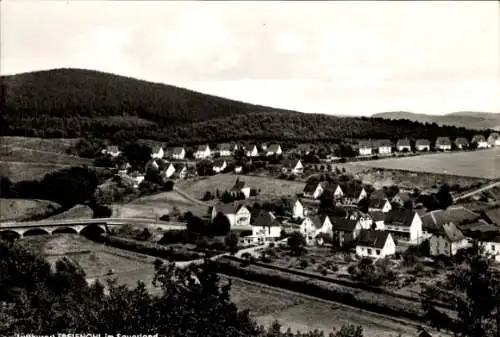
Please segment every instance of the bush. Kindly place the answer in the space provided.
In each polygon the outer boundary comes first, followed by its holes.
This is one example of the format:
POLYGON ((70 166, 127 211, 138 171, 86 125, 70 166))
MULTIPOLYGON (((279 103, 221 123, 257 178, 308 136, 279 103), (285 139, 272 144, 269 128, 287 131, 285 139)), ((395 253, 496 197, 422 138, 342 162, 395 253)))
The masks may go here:
POLYGON ((164 216, 163 214, 160 218, 161 221, 170 221, 170 215, 166 214, 164 216))
POLYGON ((299 266, 299 267, 303 269, 307 268, 309 264, 307 260, 303 259, 301 261, 300 259, 299 266))

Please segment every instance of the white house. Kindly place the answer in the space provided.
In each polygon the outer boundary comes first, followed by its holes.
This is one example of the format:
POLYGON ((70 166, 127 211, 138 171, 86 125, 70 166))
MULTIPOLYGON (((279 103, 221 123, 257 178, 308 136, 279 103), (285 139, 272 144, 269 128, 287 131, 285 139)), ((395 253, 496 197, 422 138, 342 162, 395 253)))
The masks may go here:
POLYGON ((391 233, 393 239, 398 240, 406 241, 413 244, 417 244, 423 233, 422 230, 422 221, 419 215, 416 211, 407 209, 393 209, 386 213, 385 222, 385 229, 391 233))
POLYGON ((331 221, 333 222, 332 231, 332 235, 333 243, 337 246, 341 247, 354 241, 358 237, 359 233, 363 228, 361 220, 355 217, 346 216, 348 217, 332 217, 331 221))
POLYGON ((298 198, 292 204, 292 218, 297 219, 301 219, 305 217, 305 210, 303 205, 298 198))
POLYGON ((412 199, 411 195, 407 192, 399 192, 392 198, 391 202, 402 207, 408 202, 412 200, 412 199))
POLYGON ((175 147, 173 150, 172 154, 172 158, 176 160, 184 160, 185 158, 186 152, 184 148, 185 147, 175 147))
POLYGON ((482 241, 480 243, 484 249, 483 253, 493 258, 496 262, 500 262, 500 235, 490 239, 482 241))
POLYGON ((438 137, 436 140, 435 144, 435 148, 436 150, 445 151, 450 151, 451 149, 451 144, 452 146, 450 139, 447 137, 438 137))
POLYGON ((246 156, 249 157, 257 157, 259 154, 258 150, 256 145, 251 145, 246 151, 246 156))
POLYGON ((469 142, 468 142, 467 138, 463 137, 459 137, 455 139, 455 145, 457 149, 464 149, 468 147, 469 146, 469 142))
POLYGON ((357 203, 363 199, 367 197, 367 193, 363 186, 358 184, 344 184, 341 189, 339 184, 334 191, 334 198, 342 198, 342 203, 346 205, 347 204, 353 204, 357 203), (340 188, 341 193, 337 190, 340 188))
POLYGON ((422 151, 430 151, 430 141, 427 139, 418 139, 417 141, 416 139, 415 146, 416 150, 421 152, 422 151))
POLYGON ((392 144, 390 140, 386 139, 382 139, 378 141, 378 153, 382 155, 392 154, 392 144))
POLYGON ((396 245, 390 233, 385 231, 373 230, 361 230, 359 234, 356 246, 356 253, 358 256, 376 258, 374 259, 383 258, 396 254, 396 245))
POLYGON ((227 164, 226 160, 218 158, 218 159, 215 160, 213 164, 213 170, 215 173, 219 173, 223 171, 227 168, 227 164))
POLYGON ((392 208, 391 204, 387 198, 370 198, 369 201, 369 207, 368 211, 381 211, 385 213, 390 211, 392 208))
POLYGON ((237 173, 241 173, 243 171, 243 167, 240 165, 238 165, 234 167, 234 172, 237 173))
POLYGON ((476 144, 478 149, 483 148, 488 148, 488 143, 484 135, 480 134, 476 135, 475 135, 471 141, 471 143, 475 143, 476 144))
POLYGON ((303 173, 304 167, 301 161, 299 160, 298 160, 287 159, 282 161, 282 165, 283 165, 282 171, 283 173, 287 173, 289 172, 295 175, 298 175, 303 173))
POLYGON ((410 152, 411 150, 411 144, 409 139, 408 138, 404 138, 397 141, 396 147, 399 152, 401 152, 405 151, 410 152))
POLYGON ((227 217, 231 225, 231 229, 240 227, 241 228, 249 227, 251 219, 251 214, 249 210, 244 205, 230 204, 222 204, 214 206, 212 209, 211 216, 212 222, 218 214, 221 213, 227 217))
POLYGON ((242 194, 246 197, 244 198, 249 198, 251 189, 249 186, 247 186, 245 182, 238 179, 237 179, 234 186, 233 186, 229 192, 231 195, 235 196, 240 193, 244 193, 242 194))
POLYGON ((276 220, 276 218, 271 212, 267 211, 261 211, 256 218, 252 219, 252 237, 257 238, 263 238, 259 241, 273 241, 280 238, 281 232, 282 227, 280 222, 276 220))
POLYGON ((431 236, 429 240, 430 248, 430 252, 431 256, 436 256, 440 255, 453 256, 461 249, 464 249, 470 247, 470 245, 467 239, 454 223, 448 223, 440 226, 437 230, 435 234, 431 236))
POLYGON ((140 184, 144 181, 145 177, 143 174, 136 172, 134 172, 130 174, 130 178, 131 178, 133 182, 133 186, 134 188, 138 188, 140 184))
POLYGON ((304 197, 310 198, 317 199, 322 195, 328 184, 327 182, 310 182, 306 184, 306 185, 303 192, 304 197))
POLYGON ((386 214, 383 212, 379 210, 373 210, 375 211, 370 211, 369 214, 372 219, 372 224, 376 226, 375 227, 374 229, 379 230, 385 230, 385 220, 386 214))
POLYGON ((161 173, 162 177, 167 179, 173 176, 176 171, 176 170, 175 166, 171 163, 169 163, 162 171, 161 173))
POLYGON ((231 156, 235 150, 234 146, 230 146, 232 145, 228 143, 222 143, 224 144, 219 144, 218 149, 219 155, 222 157, 227 156, 231 156))
POLYGON ((358 152, 360 156, 365 156, 372 155, 372 149, 373 147, 371 142, 369 141, 360 141, 358 145, 358 152))
POLYGON ((211 151, 209 146, 207 145, 199 145, 197 149, 195 153, 194 152, 194 157, 197 159, 205 159, 210 157, 211 155, 211 151))
MULTIPOLYGON (((332 235, 332 224, 329 217, 325 215, 314 215, 316 216, 308 217, 304 218, 300 226, 300 231, 304 236, 308 245, 313 244, 317 242, 317 236, 321 233, 328 235, 332 235)), ((322 241, 317 243, 322 244, 322 241)))
POLYGON ((282 149, 280 145, 278 144, 272 144, 266 149, 265 150, 266 156, 278 155, 276 156, 278 156, 282 154, 282 149))
POLYGON ((154 146, 150 155, 152 159, 160 159, 164 157, 164 151, 162 146, 154 146))
POLYGON ((121 152, 118 147, 119 146, 113 145, 107 147, 101 151, 101 153, 110 155, 112 157, 116 157, 120 155, 121 153, 121 152))
POLYGON ((500 136, 498 133, 494 132, 489 135, 487 140, 489 148, 490 147, 495 147, 500 146, 500 136))
POLYGON ((185 179, 187 176, 188 170, 186 165, 184 164, 178 163, 180 164, 175 164, 174 167, 177 174, 177 177, 180 179, 185 179))

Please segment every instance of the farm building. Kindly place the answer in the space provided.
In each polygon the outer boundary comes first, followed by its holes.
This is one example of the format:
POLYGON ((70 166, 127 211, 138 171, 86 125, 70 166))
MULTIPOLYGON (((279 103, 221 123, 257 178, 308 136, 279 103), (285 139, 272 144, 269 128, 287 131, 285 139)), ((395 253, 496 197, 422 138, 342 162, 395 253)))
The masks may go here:
POLYGON ((417 141, 416 139, 415 147, 417 151, 430 151, 430 141, 427 139, 418 139, 417 141))
POLYGON ((380 155, 384 155, 391 154, 392 152, 392 143, 390 140, 386 139, 381 139, 377 141, 375 147, 377 148, 378 152, 380 155))
POLYGON ((452 146, 450 139, 447 137, 438 137, 436 140, 435 144, 435 148, 436 150, 445 151, 450 151, 451 149, 451 144, 452 146))
POLYGON ((162 146, 154 146, 153 149, 152 147, 151 158, 158 159, 160 159, 164 157, 164 150, 162 146))
POLYGON ((415 243, 422 235, 422 221, 419 215, 416 211, 407 209, 393 209, 386 214, 385 223, 386 230, 392 234, 393 238, 415 243))
POLYGON ((280 145, 278 144, 273 144, 264 150, 266 154, 266 156, 271 156, 275 155, 278 156, 282 154, 282 149, 280 145))
POLYGON ((185 147, 175 147, 172 152, 172 158, 176 160, 184 160, 185 158, 186 152, 184 148, 185 147))
POLYGON ((411 150, 411 144, 409 139, 408 138, 404 138, 397 141, 396 147, 399 152, 403 152, 405 151, 410 152, 411 150))
POLYGON ((439 227, 437 233, 432 236, 429 241, 430 247, 430 255, 433 256, 443 255, 448 256, 454 256, 459 250, 467 248, 470 246, 467 239, 454 223, 447 223, 449 224, 444 224, 439 227))
POLYGON ((464 137, 457 137, 455 141, 455 145, 457 149, 465 149, 469 147, 469 143, 467 139, 464 137))
POLYGON ((210 145, 199 145, 197 149, 194 154, 194 157, 197 159, 205 159, 210 157, 211 155, 211 150, 209 146, 210 145))
POLYGON ((482 148, 486 148, 488 147, 488 143, 484 135, 480 134, 476 134, 471 141, 471 143, 475 144, 478 149, 482 148))
POLYGON ((489 147, 493 147, 500 146, 500 136, 498 133, 494 132, 489 135, 487 140, 489 147))
POLYGON ((366 140, 364 141, 360 141, 358 144, 358 152, 360 156, 365 156, 372 155, 372 147, 373 149, 372 142, 367 140, 366 140))

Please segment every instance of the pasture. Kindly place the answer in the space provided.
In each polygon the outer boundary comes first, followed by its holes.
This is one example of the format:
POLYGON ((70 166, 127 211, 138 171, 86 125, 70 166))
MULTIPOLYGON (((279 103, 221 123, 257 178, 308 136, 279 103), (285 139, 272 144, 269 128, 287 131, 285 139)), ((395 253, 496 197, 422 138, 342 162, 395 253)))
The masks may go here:
POLYGON ((190 180, 182 181, 177 184, 178 187, 187 193, 198 199, 202 199, 206 191, 210 191, 213 195, 218 189, 221 193, 226 190, 230 190, 238 177, 240 181, 245 181, 248 187, 260 190, 259 198, 264 197, 274 198, 278 196, 294 195, 302 192, 305 186, 304 182, 291 181, 278 179, 267 177, 227 174, 219 174, 217 175, 190 180))
POLYGON ((163 215, 169 214, 176 208, 183 214, 188 211, 196 215, 201 216, 208 214, 208 205, 205 206, 203 203, 194 201, 189 199, 175 191, 170 191, 140 198, 126 204, 117 204, 113 205, 113 217, 134 217, 158 219, 163 215))
POLYGON ((500 147, 490 149, 474 151, 470 151, 428 154, 417 156, 398 158, 392 158, 366 161, 352 162, 344 165, 348 171, 349 167, 356 168, 371 168, 390 169, 452 175, 489 179, 496 179, 500 178, 500 147))
POLYGON ((79 139, 77 138, 63 138, 51 139, 32 137, 9 136, 0 137, 0 146, 4 146, 24 148, 28 149, 51 152, 56 153, 62 154, 66 154, 68 149, 72 147, 78 143, 79 139))
POLYGON ((93 165, 93 159, 81 158, 76 156, 55 152, 18 147, 8 146, 0 146, 0 157, 2 161, 23 162, 37 162, 49 164, 68 165, 76 166, 83 165, 93 165))
POLYGON ((58 220, 61 219, 89 219, 93 218, 93 211, 89 206, 85 205, 75 205, 75 206, 71 208, 66 211, 50 217, 48 219, 58 220))
POLYGON ((24 162, 2 161, 0 157, 0 175, 7 177, 14 182, 18 182, 24 180, 38 180, 43 179, 46 174, 56 171, 71 167, 71 165, 51 164, 44 163, 38 162, 24 162))
POLYGON ((57 203, 45 200, 29 199, 8 199, 0 198, 0 221, 20 221, 27 220, 34 217, 44 217, 55 213, 61 206, 57 203))

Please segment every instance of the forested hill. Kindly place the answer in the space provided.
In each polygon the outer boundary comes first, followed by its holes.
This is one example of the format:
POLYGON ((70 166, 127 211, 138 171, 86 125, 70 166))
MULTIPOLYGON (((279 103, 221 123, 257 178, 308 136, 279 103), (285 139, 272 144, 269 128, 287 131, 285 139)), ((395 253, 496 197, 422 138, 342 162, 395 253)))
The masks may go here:
POLYGON ((181 143, 214 142, 226 140, 248 139, 263 140, 281 139, 303 141, 332 141, 347 138, 397 138, 404 137, 433 139, 438 136, 466 136, 470 138, 475 132, 464 128, 440 127, 435 124, 424 124, 407 121, 395 121, 380 119, 339 117, 317 114, 306 114, 244 103, 199 93, 185 89, 95 71, 75 69, 56 69, 1 77, 3 108, 0 122, 2 135, 20 135, 44 137, 76 137, 93 135, 120 140, 139 138, 157 139, 170 144, 181 143))

